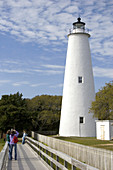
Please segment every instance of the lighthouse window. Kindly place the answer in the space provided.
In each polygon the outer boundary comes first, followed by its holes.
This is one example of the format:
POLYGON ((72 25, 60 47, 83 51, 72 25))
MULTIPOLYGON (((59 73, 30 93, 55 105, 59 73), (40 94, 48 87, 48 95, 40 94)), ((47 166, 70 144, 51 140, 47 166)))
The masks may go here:
POLYGON ((83 80, 81 76, 79 76, 78 79, 78 83, 83 83, 83 80))
POLYGON ((81 124, 84 123, 84 117, 80 117, 80 122, 81 124))

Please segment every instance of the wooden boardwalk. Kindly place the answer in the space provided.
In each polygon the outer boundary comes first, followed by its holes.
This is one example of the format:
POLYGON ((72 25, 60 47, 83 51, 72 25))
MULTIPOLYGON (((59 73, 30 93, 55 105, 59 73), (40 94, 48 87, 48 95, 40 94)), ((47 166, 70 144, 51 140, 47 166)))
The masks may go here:
MULTIPOLYGON (((21 145, 23 144, 18 144, 17 147, 17 160, 12 159, 12 162, 11 160, 9 161, 8 162, 7 170, 48 170, 48 169, 41 161, 39 156, 35 153, 33 151, 27 144, 21 145)), ((14 157, 14 147, 13 149, 13 159, 14 157)))

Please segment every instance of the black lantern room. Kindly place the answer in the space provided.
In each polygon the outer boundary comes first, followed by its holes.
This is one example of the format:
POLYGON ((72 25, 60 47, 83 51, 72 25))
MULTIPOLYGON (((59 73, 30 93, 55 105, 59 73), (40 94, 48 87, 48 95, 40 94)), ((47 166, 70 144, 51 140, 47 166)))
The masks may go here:
POLYGON ((85 29, 85 23, 83 22, 81 22, 81 18, 80 17, 77 19, 78 21, 73 23, 73 29, 85 29))

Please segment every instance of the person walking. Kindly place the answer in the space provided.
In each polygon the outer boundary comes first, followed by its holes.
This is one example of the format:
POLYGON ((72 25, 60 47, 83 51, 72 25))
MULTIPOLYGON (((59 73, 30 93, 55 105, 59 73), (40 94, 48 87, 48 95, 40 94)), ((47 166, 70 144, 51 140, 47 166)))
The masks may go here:
POLYGON ((11 151, 10 146, 10 130, 7 130, 6 137, 6 141, 8 142, 9 152, 9 160, 10 158, 10 149, 11 151))
POLYGON ((14 147, 15 156, 15 160, 17 160, 17 141, 16 141, 19 134, 20 133, 15 130, 11 130, 10 139, 10 160, 12 160, 12 156, 13 148, 14 147))
POLYGON ((22 144, 25 144, 25 138, 27 135, 25 131, 23 131, 22 142, 22 144))

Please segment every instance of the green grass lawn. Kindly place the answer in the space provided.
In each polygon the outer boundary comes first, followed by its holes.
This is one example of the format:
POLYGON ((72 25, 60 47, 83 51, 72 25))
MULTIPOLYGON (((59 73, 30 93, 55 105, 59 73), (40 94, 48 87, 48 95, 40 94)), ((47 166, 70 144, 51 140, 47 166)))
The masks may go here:
POLYGON ((113 150, 113 140, 109 141, 101 140, 97 140, 96 138, 90 137, 67 137, 53 136, 58 139, 67 141, 76 143, 85 145, 95 147, 106 149, 111 150, 113 150))
POLYGON ((5 143, 4 139, 0 139, 0 153, 3 148, 5 144, 5 143))

